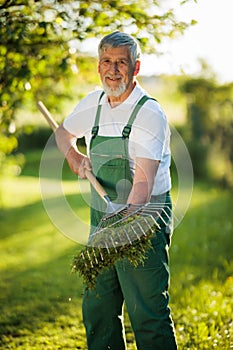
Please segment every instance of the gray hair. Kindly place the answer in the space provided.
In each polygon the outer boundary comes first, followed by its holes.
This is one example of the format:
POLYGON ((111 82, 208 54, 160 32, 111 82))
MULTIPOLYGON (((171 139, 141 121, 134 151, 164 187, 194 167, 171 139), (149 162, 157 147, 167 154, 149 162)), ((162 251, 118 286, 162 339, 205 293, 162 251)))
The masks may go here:
POLYGON ((136 61, 140 59, 140 56, 141 52, 139 44, 136 39, 135 39, 131 36, 128 34, 122 32, 116 31, 106 36, 100 41, 98 49, 99 56, 100 56, 102 52, 106 50, 108 48, 114 48, 122 46, 126 46, 129 47, 130 54, 133 66, 134 64, 135 66, 136 61))

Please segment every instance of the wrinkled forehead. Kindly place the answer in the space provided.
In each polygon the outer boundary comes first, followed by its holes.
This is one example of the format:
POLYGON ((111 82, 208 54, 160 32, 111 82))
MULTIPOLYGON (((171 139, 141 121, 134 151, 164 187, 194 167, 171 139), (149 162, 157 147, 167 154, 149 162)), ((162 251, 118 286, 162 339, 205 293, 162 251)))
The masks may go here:
POLYGON ((106 45, 102 51, 101 49, 100 55, 100 59, 104 57, 108 57, 110 58, 112 57, 121 58, 125 59, 123 58, 131 59, 130 50, 128 46, 123 46, 113 47, 110 45, 107 46, 106 45))

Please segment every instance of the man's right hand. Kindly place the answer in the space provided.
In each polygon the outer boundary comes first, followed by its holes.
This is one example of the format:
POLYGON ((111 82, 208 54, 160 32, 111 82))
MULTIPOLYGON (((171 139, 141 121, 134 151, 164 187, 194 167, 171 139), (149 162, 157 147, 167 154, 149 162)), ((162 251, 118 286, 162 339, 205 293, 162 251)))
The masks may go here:
POLYGON ((90 159, 86 156, 80 153, 75 149, 72 147, 71 147, 66 156, 67 161, 70 168, 72 172, 80 177, 80 178, 85 179, 86 177, 85 171, 87 170, 91 171, 92 169, 90 159))

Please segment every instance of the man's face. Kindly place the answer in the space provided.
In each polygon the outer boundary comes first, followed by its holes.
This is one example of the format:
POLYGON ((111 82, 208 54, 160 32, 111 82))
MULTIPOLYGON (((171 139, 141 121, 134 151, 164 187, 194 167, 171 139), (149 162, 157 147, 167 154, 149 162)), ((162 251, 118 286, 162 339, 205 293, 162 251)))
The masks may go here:
MULTIPOLYGON (((135 68, 133 65, 131 60, 129 48, 125 46, 121 46, 116 48, 107 48, 100 56, 98 69, 105 93, 109 96, 119 97, 120 96, 132 88, 133 82, 133 78, 137 73, 135 68)), ((139 62, 135 65, 138 66, 139 62)))

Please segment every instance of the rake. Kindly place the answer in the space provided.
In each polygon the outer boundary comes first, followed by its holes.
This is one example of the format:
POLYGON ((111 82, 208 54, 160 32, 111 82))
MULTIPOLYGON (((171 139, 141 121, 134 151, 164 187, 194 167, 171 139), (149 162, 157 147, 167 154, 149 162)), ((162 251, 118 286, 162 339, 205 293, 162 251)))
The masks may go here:
POLYGON ((161 228, 160 224, 167 225, 171 215, 171 208, 164 204, 148 203, 142 206, 136 205, 127 205, 123 208, 111 214, 104 216, 94 232, 90 237, 88 245, 73 259, 72 269, 78 272, 82 277, 87 289, 91 289, 95 288, 97 276, 105 269, 114 265, 117 261, 126 258, 135 267, 145 262, 147 251, 152 248, 151 238, 156 238, 156 231, 159 231, 161 228))
MULTIPOLYGON (((171 208, 165 203, 148 203, 144 205, 120 205, 111 202, 106 192, 94 176, 92 172, 86 170, 86 175, 91 184, 106 203, 107 205, 106 212, 99 224, 90 236, 88 243, 82 251, 78 255, 73 258, 72 266, 72 270, 79 273, 82 277, 87 289, 93 289, 96 284, 96 278, 103 270, 112 266, 119 260, 126 258, 135 267, 145 262, 147 250, 152 249, 151 237, 156 237, 156 232, 161 229, 161 224, 165 225, 169 222, 171 215, 171 208)), ((38 107, 47 120, 54 132, 57 129, 58 125, 42 102, 37 102, 38 107)))

